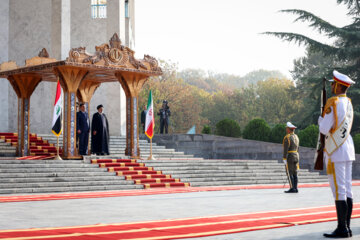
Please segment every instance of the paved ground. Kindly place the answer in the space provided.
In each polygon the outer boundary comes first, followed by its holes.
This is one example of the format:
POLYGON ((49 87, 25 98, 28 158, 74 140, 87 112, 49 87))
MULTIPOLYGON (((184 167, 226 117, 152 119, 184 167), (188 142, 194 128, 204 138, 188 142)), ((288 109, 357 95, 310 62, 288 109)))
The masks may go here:
MULTIPOLYGON (((225 191, 186 193, 124 197, 119 197, 88 199, 61 200, 30 202, 0 203, 0 229, 13 229, 43 227, 53 227, 110 223, 129 222, 155 220, 218 215, 286 209, 330 205, 334 202, 329 188, 309 188, 301 189, 299 194, 284 194, 282 189, 250 190, 225 191)), ((279 240, 292 239, 322 239, 322 233, 335 229, 336 222, 329 222, 291 227, 216 236, 192 239, 202 239, 206 240, 221 239, 275 239, 279 240)), ((360 218, 352 221, 354 235, 353 239, 360 239, 360 218)), ((360 201, 360 187, 353 187, 355 203, 360 201)))

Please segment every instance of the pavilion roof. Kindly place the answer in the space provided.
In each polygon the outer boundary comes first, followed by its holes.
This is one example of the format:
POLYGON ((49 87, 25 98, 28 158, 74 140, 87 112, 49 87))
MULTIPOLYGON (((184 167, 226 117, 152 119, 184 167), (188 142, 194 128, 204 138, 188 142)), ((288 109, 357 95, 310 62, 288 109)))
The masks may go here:
POLYGON ((108 44, 104 44, 95 47, 96 51, 95 54, 90 54, 85 51, 85 47, 74 48, 70 50, 69 55, 66 60, 57 60, 49 57, 46 48, 42 50, 37 57, 34 57, 25 61, 25 66, 18 66, 14 61, 5 62, 0 65, 0 78, 7 78, 13 75, 36 75, 41 77, 43 81, 57 81, 57 76, 54 69, 69 66, 76 68, 80 68, 89 71, 84 80, 89 80, 97 82, 107 82, 118 81, 115 74, 121 72, 133 75, 154 76, 162 75, 162 70, 158 65, 158 61, 154 58, 146 54, 142 60, 135 59, 134 55, 134 51, 127 47, 123 46, 117 34, 114 34, 108 44))

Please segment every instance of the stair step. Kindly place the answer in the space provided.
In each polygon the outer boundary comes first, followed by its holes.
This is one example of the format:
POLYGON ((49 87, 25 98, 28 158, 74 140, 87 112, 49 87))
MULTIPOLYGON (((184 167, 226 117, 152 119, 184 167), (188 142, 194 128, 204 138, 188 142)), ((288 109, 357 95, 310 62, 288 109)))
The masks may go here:
POLYGON ((165 188, 174 187, 188 187, 191 185, 188 183, 176 182, 173 182, 169 183, 156 183, 144 184, 144 186, 146 189, 151 188, 158 188, 167 187, 165 188))
POLYGON ((144 174, 140 175, 129 175, 125 176, 125 179, 128 180, 141 179, 158 178, 171 178, 171 175, 159 174, 144 174))
POLYGON ((91 186, 69 187, 58 187, 36 188, 18 188, 0 189, 0 194, 7 194, 26 193, 45 193, 66 192, 81 192, 96 191, 117 190, 138 189, 142 189, 145 187, 142 185, 132 184, 134 185, 111 185, 95 186, 91 186))
POLYGON ((136 175, 142 175, 146 174, 144 175, 153 174, 162 174, 162 171, 150 171, 147 170, 143 171, 116 171, 116 175, 119 176, 136 175))
POLYGON ((134 183, 137 184, 153 183, 157 183, 174 182, 180 182, 180 179, 176 179, 172 178, 168 179, 164 178, 154 178, 150 179, 146 179, 134 180, 134 183))

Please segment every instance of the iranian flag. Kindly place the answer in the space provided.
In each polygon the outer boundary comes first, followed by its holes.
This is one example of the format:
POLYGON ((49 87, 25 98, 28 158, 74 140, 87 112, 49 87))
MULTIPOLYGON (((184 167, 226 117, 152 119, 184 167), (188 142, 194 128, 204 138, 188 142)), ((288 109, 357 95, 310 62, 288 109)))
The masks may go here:
POLYGON ((154 134, 154 126, 155 128, 154 116, 153 101, 152 96, 152 92, 151 89, 149 95, 148 99, 147 110, 146 114, 145 127, 145 132, 146 136, 148 136, 151 140, 154 134))
POLYGON ((59 82, 58 80, 57 85, 56 94, 55 99, 53 115, 52 126, 52 131, 54 135, 58 136, 61 134, 62 128, 61 120, 62 116, 62 108, 63 104, 61 92, 61 87, 59 82))

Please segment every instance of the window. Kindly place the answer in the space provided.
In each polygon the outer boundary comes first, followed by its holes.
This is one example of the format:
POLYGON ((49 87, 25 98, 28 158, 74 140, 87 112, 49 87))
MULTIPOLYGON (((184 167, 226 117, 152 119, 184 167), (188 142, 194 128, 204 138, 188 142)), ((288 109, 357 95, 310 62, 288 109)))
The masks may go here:
POLYGON ((107 16, 107 8, 106 10, 107 4, 107 0, 91 0, 91 17, 94 18, 106 18, 107 16))
POLYGON ((129 16, 129 12, 128 9, 129 11, 128 7, 129 3, 128 5, 128 0, 125 0, 125 17, 128 18, 129 16))

